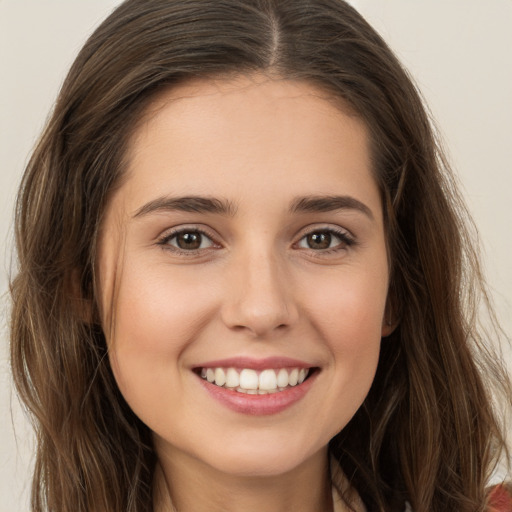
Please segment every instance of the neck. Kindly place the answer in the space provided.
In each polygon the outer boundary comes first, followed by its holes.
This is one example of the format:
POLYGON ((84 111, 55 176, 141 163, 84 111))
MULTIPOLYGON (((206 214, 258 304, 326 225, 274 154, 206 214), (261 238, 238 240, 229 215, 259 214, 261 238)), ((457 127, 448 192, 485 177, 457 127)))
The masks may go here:
POLYGON ((292 509, 296 512, 333 512, 330 475, 327 451, 323 450, 289 472, 275 476, 240 476, 222 473, 195 459, 179 460, 161 457, 155 475, 155 512, 258 512, 265 510, 276 512, 287 512, 292 509))

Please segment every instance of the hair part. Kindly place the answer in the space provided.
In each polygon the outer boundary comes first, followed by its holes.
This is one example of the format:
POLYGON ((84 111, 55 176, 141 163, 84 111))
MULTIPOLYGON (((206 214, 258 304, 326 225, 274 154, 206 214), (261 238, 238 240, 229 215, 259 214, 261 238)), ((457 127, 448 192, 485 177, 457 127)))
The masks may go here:
POLYGON ((370 510, 395 511, 407 498, 416 512, 456 510, 466 512, 484 509, 488 476, 506 445, 490 393, 491 386, 511 406, 511 385, 476 324, 477 296, 487 299, 466 212, 417 90, 386 44, 352 7, 340 0, 182 0, 129 0, 120 5, 91 36, 79 54, 64 83, 51 118, 27 166, 17 202, 16 231, 19 271, 12 283, 11 359, 15 384, 34 421, 38 443, 32 493, 33 512, 148 512, 152 510, 152 480, 156 460, 149 430, 131 411, 117 388, 108 359, 104 332, 100 326, 96 274, 97 243, 105 210, 114 191, 122 185, 131 135, 157 94, 185 81, 255 73, 311 83, 340 99, 366 122, 371 137, 373 170, 381 192, 391 262, 390 311, 399 325, 383 343, 376 377, 366 401, 347 426, 330 442, 330 449, 370 510))

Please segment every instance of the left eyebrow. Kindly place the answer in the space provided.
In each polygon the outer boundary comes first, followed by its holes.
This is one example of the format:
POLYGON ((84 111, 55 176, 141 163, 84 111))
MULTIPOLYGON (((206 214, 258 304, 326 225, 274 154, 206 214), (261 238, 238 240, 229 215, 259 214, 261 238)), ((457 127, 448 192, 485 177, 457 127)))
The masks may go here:
POLYGON ((153 213, 162 213, 175 211, 179 211, 197 213, 210 213, 229 216, 233 216, 236 211, 236 207, 229 201, 221 199, 203 196, 195 196, 173 197, 164 196, 153 200, 145 204, 134 213, 133 218, 144 216, 153 213))
POLYGON ((351 196, 305 196, 294 199, 289 210, 293 213, 322 212, 329 212, 339 210, 355 210, 361 212, 370 219, 374 221, 374 216, 370 208, 360 201, 351 196))

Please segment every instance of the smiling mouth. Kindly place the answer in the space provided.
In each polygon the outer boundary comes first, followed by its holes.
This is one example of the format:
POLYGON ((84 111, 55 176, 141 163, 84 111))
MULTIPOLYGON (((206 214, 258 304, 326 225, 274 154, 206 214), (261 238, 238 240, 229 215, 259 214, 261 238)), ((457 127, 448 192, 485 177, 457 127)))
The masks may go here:
POLYGON ((312 368, 285 368, 256 370, 248 368, 239 369, 231 367, 230 368, 216 367, 204 367, 196 370, 200 377, 213 385, 241 393, 256 395, 264 395, 278 393, 295 387, 303 383, 311 374, 316 369, 312 368))

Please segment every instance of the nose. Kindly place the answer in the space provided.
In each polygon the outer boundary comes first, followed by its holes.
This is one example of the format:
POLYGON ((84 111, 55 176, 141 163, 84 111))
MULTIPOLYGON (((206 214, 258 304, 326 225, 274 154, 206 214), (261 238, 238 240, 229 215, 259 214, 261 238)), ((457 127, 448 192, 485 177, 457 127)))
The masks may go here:
POLYGON ((228 328, 249 333, 254 337, 261 338, 267 337, 279 331, 283 331, 293 326, 297 321, 299 316, 296 299, 290 277, 283 264, 270 251, 266 254, 256 253, 238 259, 226 275, 226 291, 222 308, 222 318, 224 323, 228 328))

